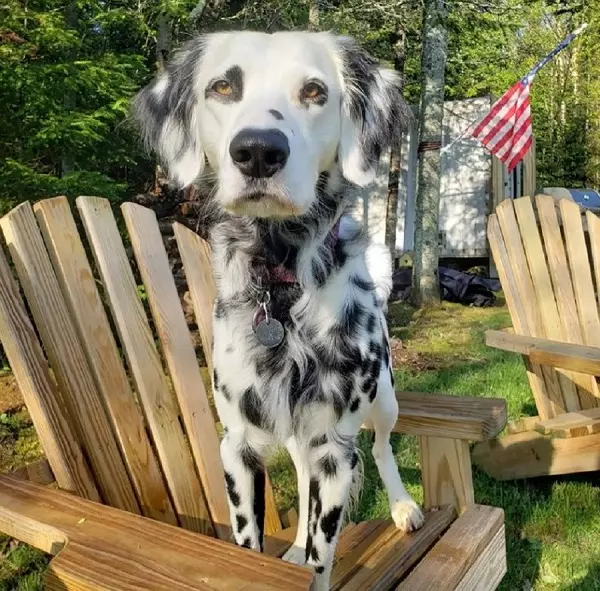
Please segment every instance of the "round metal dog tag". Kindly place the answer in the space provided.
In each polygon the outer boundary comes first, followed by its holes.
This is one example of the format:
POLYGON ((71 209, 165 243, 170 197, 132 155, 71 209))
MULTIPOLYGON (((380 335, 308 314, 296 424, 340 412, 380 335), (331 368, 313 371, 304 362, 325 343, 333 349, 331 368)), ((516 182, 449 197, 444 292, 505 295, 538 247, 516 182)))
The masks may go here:
POLYGON ((261 319, 256 326, 255 333, 258 340, 262 345, 268 348, 273 348, 278 346, 283 342, 285 332, 282 323, 273 318, 268 319, 261 319))

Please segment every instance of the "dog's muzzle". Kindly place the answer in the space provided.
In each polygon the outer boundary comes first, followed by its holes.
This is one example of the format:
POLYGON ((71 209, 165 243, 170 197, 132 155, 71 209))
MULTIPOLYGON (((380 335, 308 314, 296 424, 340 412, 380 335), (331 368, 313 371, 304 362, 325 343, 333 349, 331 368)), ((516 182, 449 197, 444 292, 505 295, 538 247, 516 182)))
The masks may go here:
POLYGON ((256 129, 248 128, 240 131, 232 140, 229 147, 229 152, 233 162, 243 175, 253 178, 267 178, 271 177, 284 167, 290 154, 289 142, 285 134, 278 129, 256 129))

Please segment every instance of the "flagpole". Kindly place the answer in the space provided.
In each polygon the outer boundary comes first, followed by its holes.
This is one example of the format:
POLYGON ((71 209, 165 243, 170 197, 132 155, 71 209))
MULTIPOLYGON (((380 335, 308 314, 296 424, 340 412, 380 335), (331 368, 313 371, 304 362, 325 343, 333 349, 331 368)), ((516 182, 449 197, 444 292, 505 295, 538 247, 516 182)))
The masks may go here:
MULTIPOLYGON (((585 23, 566 37, 549 53, 543 58, 524 76, 521 79, 524 83, 531 82, 537 73, 560 52, 565 48, 589 26, 585 23)), ((448 151, 455 144, 464 138, 473 127, 477 123, 483 118, 480 117, 470 123, 468 127, 456 138, 449 144, 440 149, 440 153, 442 154, 448 151)))

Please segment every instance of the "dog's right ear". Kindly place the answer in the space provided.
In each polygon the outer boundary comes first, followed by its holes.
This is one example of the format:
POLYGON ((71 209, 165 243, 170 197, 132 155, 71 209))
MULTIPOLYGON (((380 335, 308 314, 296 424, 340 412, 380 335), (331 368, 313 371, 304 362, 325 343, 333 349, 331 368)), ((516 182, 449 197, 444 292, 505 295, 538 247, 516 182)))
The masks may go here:
POLYGON ((147 147, 156 153, 160 162, 164 165, 171 179, 182 188, 191 184, 202 173, 205 163, 205 156, 199 141, 197 114, 198 100, 195 83, 205 44, 205 38, 199 38, 185 45, 168 64, 165 70, 157 75, 155 79, 138 93, 133 102, 132 113, 140 128, 147 147))

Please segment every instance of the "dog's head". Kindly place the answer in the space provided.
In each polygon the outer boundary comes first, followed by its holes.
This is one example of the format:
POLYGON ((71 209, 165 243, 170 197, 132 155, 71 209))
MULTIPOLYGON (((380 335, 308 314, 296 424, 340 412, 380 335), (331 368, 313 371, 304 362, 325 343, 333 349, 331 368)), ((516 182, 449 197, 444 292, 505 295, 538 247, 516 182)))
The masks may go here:
POLYGON ((344 178, 362 187, 374 179, 381 152, 397 139, 407 117, 407 108, 400 95, 397 78, 392 71, 383 69, 350 39, 326 33, 276 33, 236 32, 210 34, 189 42, 173 59, 165 70, 135 98, 134 111, 148 144, 158 155, 173 180, 181 187, 189 186, 202 174, 206 159, 217 177, 217 199, 226 210, 239 215, 284 218, 304 214, 316 198, 316 187, 319 175, 339 167, 344 178))

